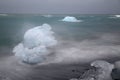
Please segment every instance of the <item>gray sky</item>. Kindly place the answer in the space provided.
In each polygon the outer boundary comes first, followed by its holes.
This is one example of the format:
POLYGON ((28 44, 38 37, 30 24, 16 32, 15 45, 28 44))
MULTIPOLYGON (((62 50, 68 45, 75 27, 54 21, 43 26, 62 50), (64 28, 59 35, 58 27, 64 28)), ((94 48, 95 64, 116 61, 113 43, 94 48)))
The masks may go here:
POLYGON ((31 13, 48 14, 74 14, 72 13, 81 14, 119 14, 120 12, 120 0, 0 0, 0 13, 31 13))

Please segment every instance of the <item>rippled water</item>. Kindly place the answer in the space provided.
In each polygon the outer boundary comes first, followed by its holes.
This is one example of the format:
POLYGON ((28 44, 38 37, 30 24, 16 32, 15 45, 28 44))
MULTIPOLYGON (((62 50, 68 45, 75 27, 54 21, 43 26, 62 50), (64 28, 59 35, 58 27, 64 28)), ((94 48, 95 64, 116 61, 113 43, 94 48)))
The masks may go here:
MULTIPOLYGON (((77 77, 81 76, 79 75, 89 66, 83 65, 80 63, 76 63, 81 60, 85 58, 91 58, 99 59, 99 57, 108 56, 103 59, 113 62, 120 59, 119 53, 120 43, 120 36, 119 38, 120 32, 120 18, 113 15, 50 15, 52 16, 39 15, 23 14, 25 15, 19 14, 20 15, 12 14, 8 14, 4 16, 0 15, 0 76, 4 76, 9 78, 13 80, 67 80, 71 78, 77 77), (69 64, 52 64, 41 66, 30 67, 23 64, 19 64, 19 60, 14 59, 12 51, 13 47, 17 44, 22 41, 24 33, 29 29, 43 24, 44 23, 46 23, 50 25, 55 33, 55 37, 57 38, 58 42, 62 42, 64 43, 61 47, 60 45, 60 50, 66 51, 65 57, 61 51, 62 55, 58 55, 61 56, 56 58, 61 59, 60 57, 63 57, 63 62, 65 62, 69 61, 69 63, 73 60, 74 63, 67 65, 69 64), (77 18, 75 19, 82 20, 82 22, 68 22, 60 21, 66 16, 73 16, 77 18), (77 50, 74 55, 71 54, 72 50, 77 50), (94 54, 98 53, 97 55, 93 56, 93 52, 94 54), (78 72, 74 72, 74 70, 78 70, 78 72), (85 52, 88 55, 84 55, 85 52), (79 52, 82 54, 77 54, 79 52), (69 54, 70 52, 70 56, 68 56, 69 54)), ((57 50, 59 51, 59 47, 57 50)))

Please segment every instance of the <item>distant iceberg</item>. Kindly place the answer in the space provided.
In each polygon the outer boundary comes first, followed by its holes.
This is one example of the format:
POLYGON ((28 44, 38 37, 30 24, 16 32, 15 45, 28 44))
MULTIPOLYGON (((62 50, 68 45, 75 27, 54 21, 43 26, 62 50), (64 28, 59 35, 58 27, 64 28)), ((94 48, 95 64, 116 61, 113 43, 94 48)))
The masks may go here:
POLYGON ((0 16, 8 16, 8 14, 0 14, 0 16))
POLYGON ((42 15, 43 17, 47 17, 48 18, 52 17, 52 15, 42 15))
POLYGON ((82 22, 82 20, 78 20, 74 17, 70 16, 66 16, 65 18, 60 21, 71 22, 82 22))
POLYGON ((115 17, 120 18, 120 15, 115 15, 115 17))
POLYGON ((120 15, 112 15, 108 18, 120 18, 120 15))

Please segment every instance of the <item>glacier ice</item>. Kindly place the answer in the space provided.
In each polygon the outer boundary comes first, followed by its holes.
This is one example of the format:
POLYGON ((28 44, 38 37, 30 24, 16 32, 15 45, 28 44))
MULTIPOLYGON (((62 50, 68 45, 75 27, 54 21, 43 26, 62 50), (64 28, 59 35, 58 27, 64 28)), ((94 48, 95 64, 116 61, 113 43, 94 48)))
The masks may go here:
POLYGON ((60 21, 71 22, 81 22, 81 20, 78 20, 74 17, 70 16, 66 16, 65 18, 60 21))
POLYGON ((115 15, 115 17, 120 18, 120 15, 115 15))
POLYGON ((69 79, 72 80, 112 80, 111 75, 112 70, 114 67, 114 65, 109 63, 106 61, 100 60, 99 60, 92 62, 91 65, 92 68, 91 68, 83 73, 80 77, 81 78, 76 79, 78 78, 69 79))
POLYGON ((41 62, 45 60, 45 57, 48 53, 49 55, 49 50, 47 48, 54 46, 57 44, 57 41, 53 35, 54 32, 50 29, 52 29, 50 25, 46 24, 41 25, 43 26, 38 26, 28 30, 28 31, 25 32, 24 36, 23 41, 16 46, 14 47, 13 52, 14 54, 15 52, 15 56, 19 57, 22 61, 29 63, 37 63, 41 62))
POLYGON ((98 75, 98 80, 112 80, 111 75, 112 70, 114 67, 114 65, 110 63, 109 63, 106 61, 100 60, 98 60, 93 62, 92 61, 91 66, 97 67, 95 68, 99 68, 98 72, 100 72, 98 75))
POLYGON ((120 61, 117 61, 114 63, 115 67, 116 68, 120 70, 120 61))
POLYGON ((120 80, 120 61, 116 61, 114 64, 115 67, 112 71, 111 75, 113 79, 114 80, 120 80))

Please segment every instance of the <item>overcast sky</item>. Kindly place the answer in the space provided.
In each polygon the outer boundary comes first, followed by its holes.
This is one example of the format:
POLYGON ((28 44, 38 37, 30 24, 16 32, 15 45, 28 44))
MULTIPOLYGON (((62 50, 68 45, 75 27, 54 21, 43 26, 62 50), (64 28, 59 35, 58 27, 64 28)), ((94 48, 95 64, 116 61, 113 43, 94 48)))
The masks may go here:
POLYGON ((0 0, 0 13, 31 13, 48 14, 74 14, 72 13, 81 14, 119 14, 120 12, 120 0, 0 0))

